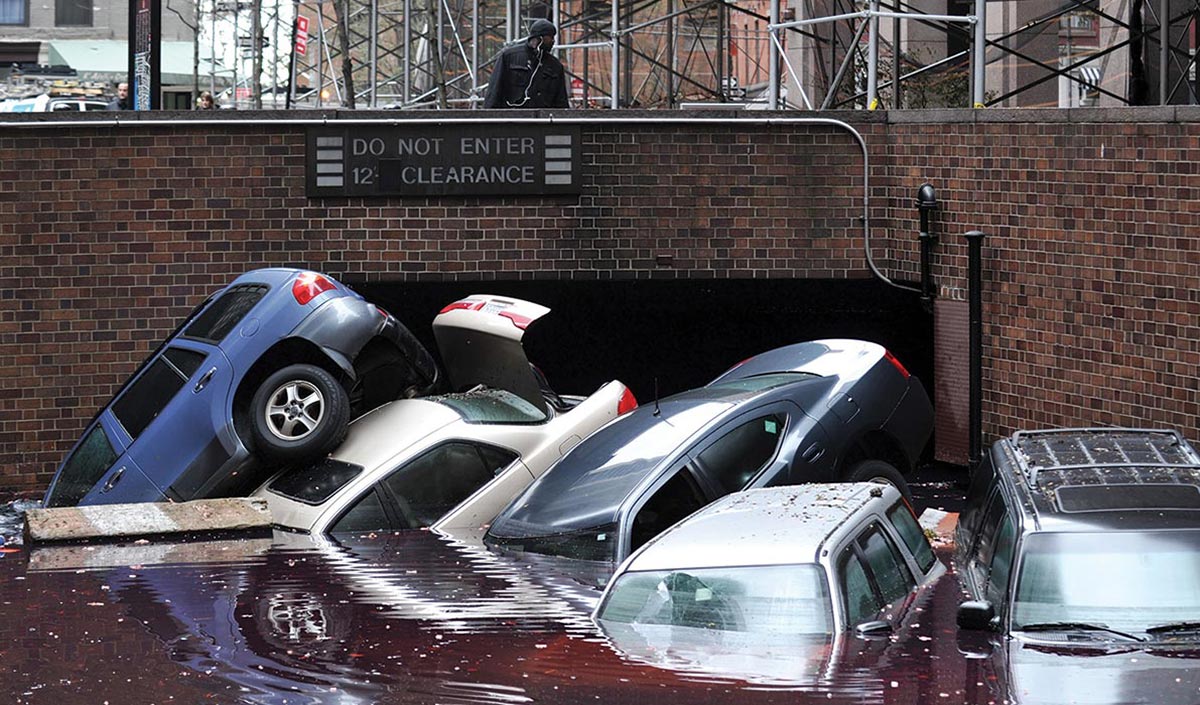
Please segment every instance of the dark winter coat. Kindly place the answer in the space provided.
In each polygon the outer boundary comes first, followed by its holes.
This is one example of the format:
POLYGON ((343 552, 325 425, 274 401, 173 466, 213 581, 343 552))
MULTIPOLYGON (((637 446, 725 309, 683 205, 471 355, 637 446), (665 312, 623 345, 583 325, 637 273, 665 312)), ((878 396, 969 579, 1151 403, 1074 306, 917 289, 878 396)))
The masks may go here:
POLYGON ((549 52, 544 52, 539 60, 539 53, 526 43, 508 48, 497 59, 488 87, 484 108, 568 108, 568 102, 564 69, 560 61, 549 52))

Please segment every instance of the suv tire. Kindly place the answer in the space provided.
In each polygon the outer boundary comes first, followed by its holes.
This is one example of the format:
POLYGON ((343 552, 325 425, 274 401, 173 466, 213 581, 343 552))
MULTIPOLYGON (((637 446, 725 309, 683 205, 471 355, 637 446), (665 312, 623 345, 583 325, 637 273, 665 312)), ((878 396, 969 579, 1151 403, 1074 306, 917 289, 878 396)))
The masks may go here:
POLYGON ((350 412, 348 393, 329 372, 317 366, 306 364, 296 364, 280 369, 265 379, 254 394, 251 404, 251 426, 255 450, 266 460, 276 462, 291 462, 325 455, 345 439, 350 412))

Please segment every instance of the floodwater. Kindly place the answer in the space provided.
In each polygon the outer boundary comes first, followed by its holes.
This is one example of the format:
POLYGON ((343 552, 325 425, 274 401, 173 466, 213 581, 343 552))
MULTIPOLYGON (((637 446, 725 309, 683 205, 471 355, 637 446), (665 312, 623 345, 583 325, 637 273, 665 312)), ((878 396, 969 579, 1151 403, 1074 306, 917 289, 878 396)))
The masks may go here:
MULTIPOLYGON (((803 703, 987 703, 991 698, 984 678, 954 645, 953 609, 962 596, 952 578, 918 594, 905 628, 891 638, 868 641, 851 637, 831 642, 750 639, 735 633, 704 632, 670 638, 629 629, 606 632, 588 616, 600 592, 555 564, 529 563, 491 553, 476 543, 420 531, 326 541, 281 532, 256 538, 167 543, 7 548, 0 556, 0 702, 24 704, 259 703, 270 705, 404 703, 803 703)), ((0 529, 13 525, 11 506, 0 529)))

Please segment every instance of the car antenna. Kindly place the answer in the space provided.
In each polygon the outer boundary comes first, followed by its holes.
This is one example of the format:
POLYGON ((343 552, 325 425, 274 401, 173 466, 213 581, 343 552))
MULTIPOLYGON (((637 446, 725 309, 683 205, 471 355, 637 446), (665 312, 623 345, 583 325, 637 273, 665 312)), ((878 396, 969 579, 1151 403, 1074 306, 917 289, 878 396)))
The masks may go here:
POLYGON ((661 414, 661 410, 659 404, 659 400, 658 379, 656 375, 654 378, 654 395, 655 409, 653 413, 653 417, 659 417, 661 414))

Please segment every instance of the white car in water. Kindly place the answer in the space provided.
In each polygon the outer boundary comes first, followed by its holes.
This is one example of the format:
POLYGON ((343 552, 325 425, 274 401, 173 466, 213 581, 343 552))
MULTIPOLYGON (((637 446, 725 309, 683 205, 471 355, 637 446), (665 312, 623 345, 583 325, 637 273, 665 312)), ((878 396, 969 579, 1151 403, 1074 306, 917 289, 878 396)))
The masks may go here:
POLYGON ((480 294, 446 306, 432 324, 454 393, 393 401, 351 422, 345 441, 326 458, 280 471, 253 494, 267 500, 276 526, 315 534, 406 530, 428 527, 443 530, 477 528, 491 521, 504 506, 589 433, 638 404, 629 390, 619 381, 607 382, 588 397, 557 395, 525 357, 522 341, 526 329, 550 309, 515 299, 480 294))

